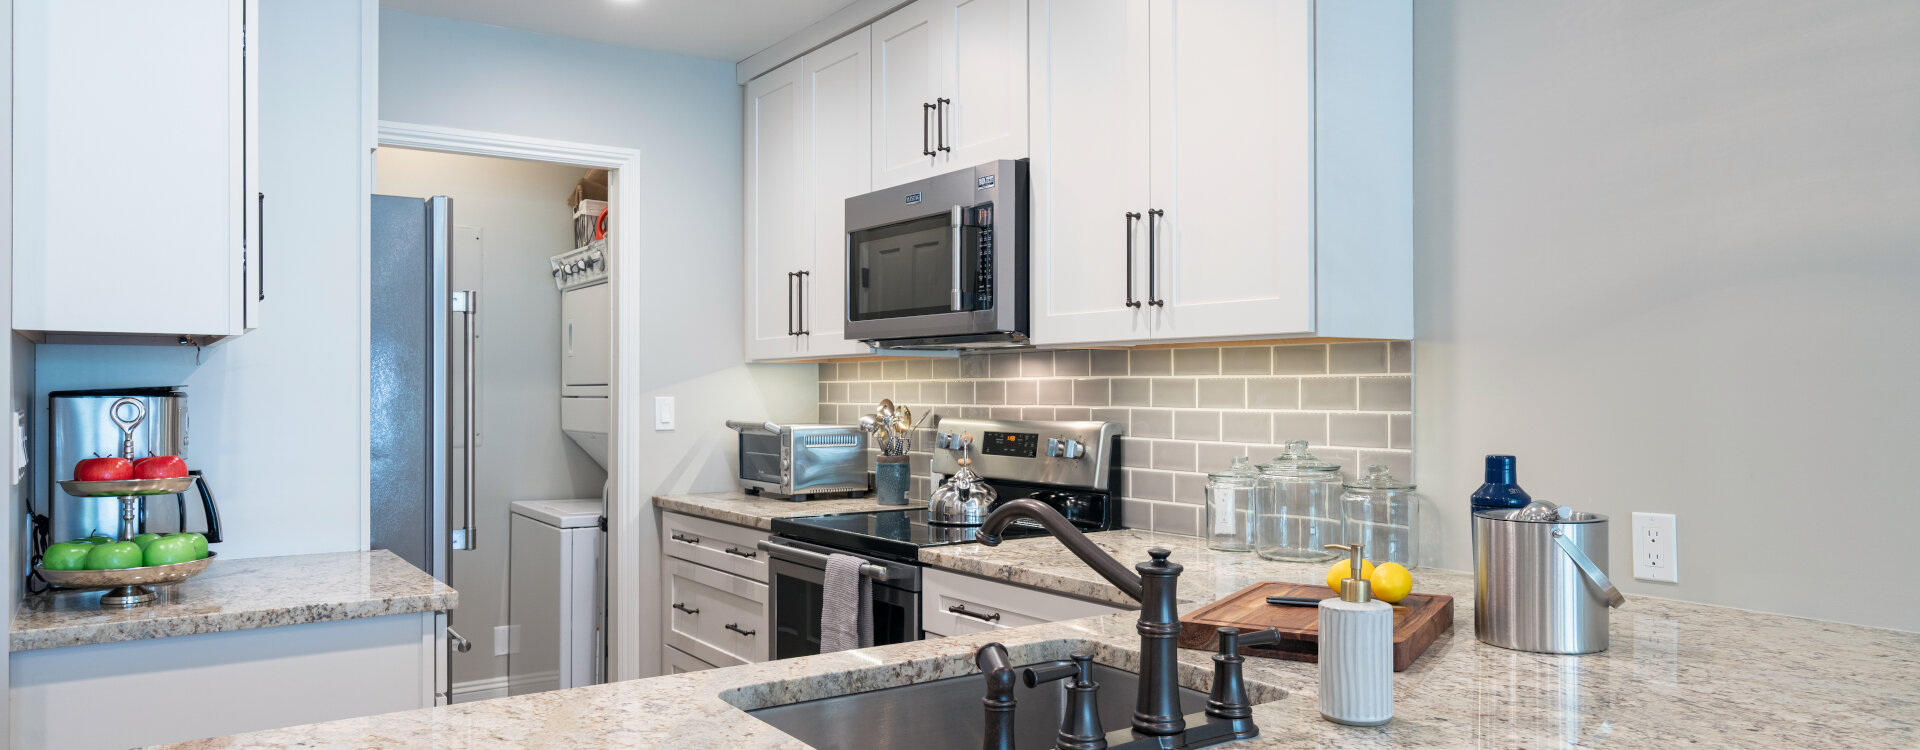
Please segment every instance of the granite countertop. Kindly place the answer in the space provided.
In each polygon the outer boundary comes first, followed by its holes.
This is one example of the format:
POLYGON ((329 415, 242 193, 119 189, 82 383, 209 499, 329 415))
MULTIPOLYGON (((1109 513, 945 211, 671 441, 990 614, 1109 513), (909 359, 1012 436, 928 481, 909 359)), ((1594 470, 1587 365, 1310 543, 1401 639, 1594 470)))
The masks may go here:
POLYGON ((12 623, 11 652, 156 638, 455 609, 458 592, 386 550, 368 551, 237 559, 217 558, 203 574, 179 583, 155 587, 160 599, 153 604, 124 609, 102 609, 98 602, 104 591, 56 592, 26 597, 17 608, 12 623))
MULTIPOLYGON (((1245 664, 1263 734, 1233 748, 1544 747, 1656 748, 1914 747, 1920 740, 1920 635, 1640 597, 1612 615, 1612 648, 1601 654, 1573 657, 1523 653, 1486 646, 1472 638, 1472 578, 1460 572, 1415 570, 1416 591, 1454 595, 1456 625, 1395 681, 1395 720, 1381 728, 1332 725, 1318 717, 1315 665, 1251 657, 1245 664)), ((802 748, 806 746, 740 711, 970 673, 973 651, 990 640, 1007 644, 1015 664, 1054 659, 1078 649, 1092 650, 1099 661, 1129 670, 1137 667, 1136 615, 1126 613, 941 639, 275 730, 185 743, 192 749, 285 747, 458 748, 553 746, 674 746, 688 748, 802 748)), ((1260 580, 1320 581, 1326 565, 1273 563, 1245 554, 1214 553, 1192 538, 1122 530, 1093 537, 1123 561, 1145 560, 1148 547, 1163 546, 1186 568, 1180 582, 1184 611, 1260 580)), ((961 546, 922 551, 923 560, 940 567, 1116 603, 1119 594, 1049 538, 1012 540, 996 548, 961 546)), ((1180 680, 1186 688, 1208 689, 1211 654, 1180 650, 1180 680)))
POLYGON ((905 505, 881 505, 870 495, 858 498, 841 498, 795 501, 751 495, 737 490, 724 492, 665 495, 657 495, 653 498, 655 506, 661 510, 695 516, 737 525, 771 531, 771 519, 888 510, 926 508, 926 502, 910 501, 905 505))

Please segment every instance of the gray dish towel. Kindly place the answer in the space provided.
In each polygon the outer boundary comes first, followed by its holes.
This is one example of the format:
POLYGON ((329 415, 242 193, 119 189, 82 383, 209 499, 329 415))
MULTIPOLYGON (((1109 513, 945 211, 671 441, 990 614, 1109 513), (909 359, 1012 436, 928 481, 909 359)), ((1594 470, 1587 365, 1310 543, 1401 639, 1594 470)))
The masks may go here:
POLYGON ((860 567, 867 563, 860 558, 838 554, 830 554, 826 564, 820 630, 821 634, 820 653, 829 653, 857 648, 872 646, 871 581, 860 574, 860 567))

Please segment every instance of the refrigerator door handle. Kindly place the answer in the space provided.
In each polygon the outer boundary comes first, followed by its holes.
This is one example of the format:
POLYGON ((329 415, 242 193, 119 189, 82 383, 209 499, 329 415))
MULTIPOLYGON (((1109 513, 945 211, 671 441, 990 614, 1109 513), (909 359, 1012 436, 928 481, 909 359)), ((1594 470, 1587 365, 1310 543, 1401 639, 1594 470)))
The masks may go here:
POLYGON ((464 365, 463 369, 464 383, 463 403, 466 446, 463 456, 463 510, 462 527, 451 532, 451 545, 453 550, 472 550, 477 548, 477 535, 474 523, 475 517, 476 489, 475 485, 477 440, 476 417, 476 351, 479 338, 477 327, 477 291, 469 290, 455 294, 454 311, 462 314, 465 326, 464 365))

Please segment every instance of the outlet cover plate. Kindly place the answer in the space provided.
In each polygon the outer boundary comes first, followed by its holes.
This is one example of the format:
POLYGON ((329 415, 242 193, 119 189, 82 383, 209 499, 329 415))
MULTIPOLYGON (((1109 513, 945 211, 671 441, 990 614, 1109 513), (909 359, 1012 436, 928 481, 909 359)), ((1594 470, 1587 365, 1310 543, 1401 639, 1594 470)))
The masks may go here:
POLYGON ((1677 583, 1677 553, 1676 517, 1672 514, 1634 512, 1632 516, 1634 575, 1635 579, 1673 583, 1677 583))

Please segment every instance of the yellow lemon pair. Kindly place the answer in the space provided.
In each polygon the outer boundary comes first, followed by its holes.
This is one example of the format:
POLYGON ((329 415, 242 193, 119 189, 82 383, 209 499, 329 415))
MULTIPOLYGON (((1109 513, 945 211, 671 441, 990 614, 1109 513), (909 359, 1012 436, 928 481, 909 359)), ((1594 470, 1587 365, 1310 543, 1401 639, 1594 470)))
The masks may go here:
MULTIPOLYGON (((1372 593, 1375 598, 1391 604, 1399 602, 1410 593, 1412 586, 1411 572, 1401 564, 1391 562, 1376 566, 1372 562, 1362 560, 1362 577, 1370 581, 1372 593)), ((1328 570, 1326 578, 1327 585, 1337 593, 1341 591, 1341 582, 1351 575, 1351 563, 1342 560, 1328 570)))

